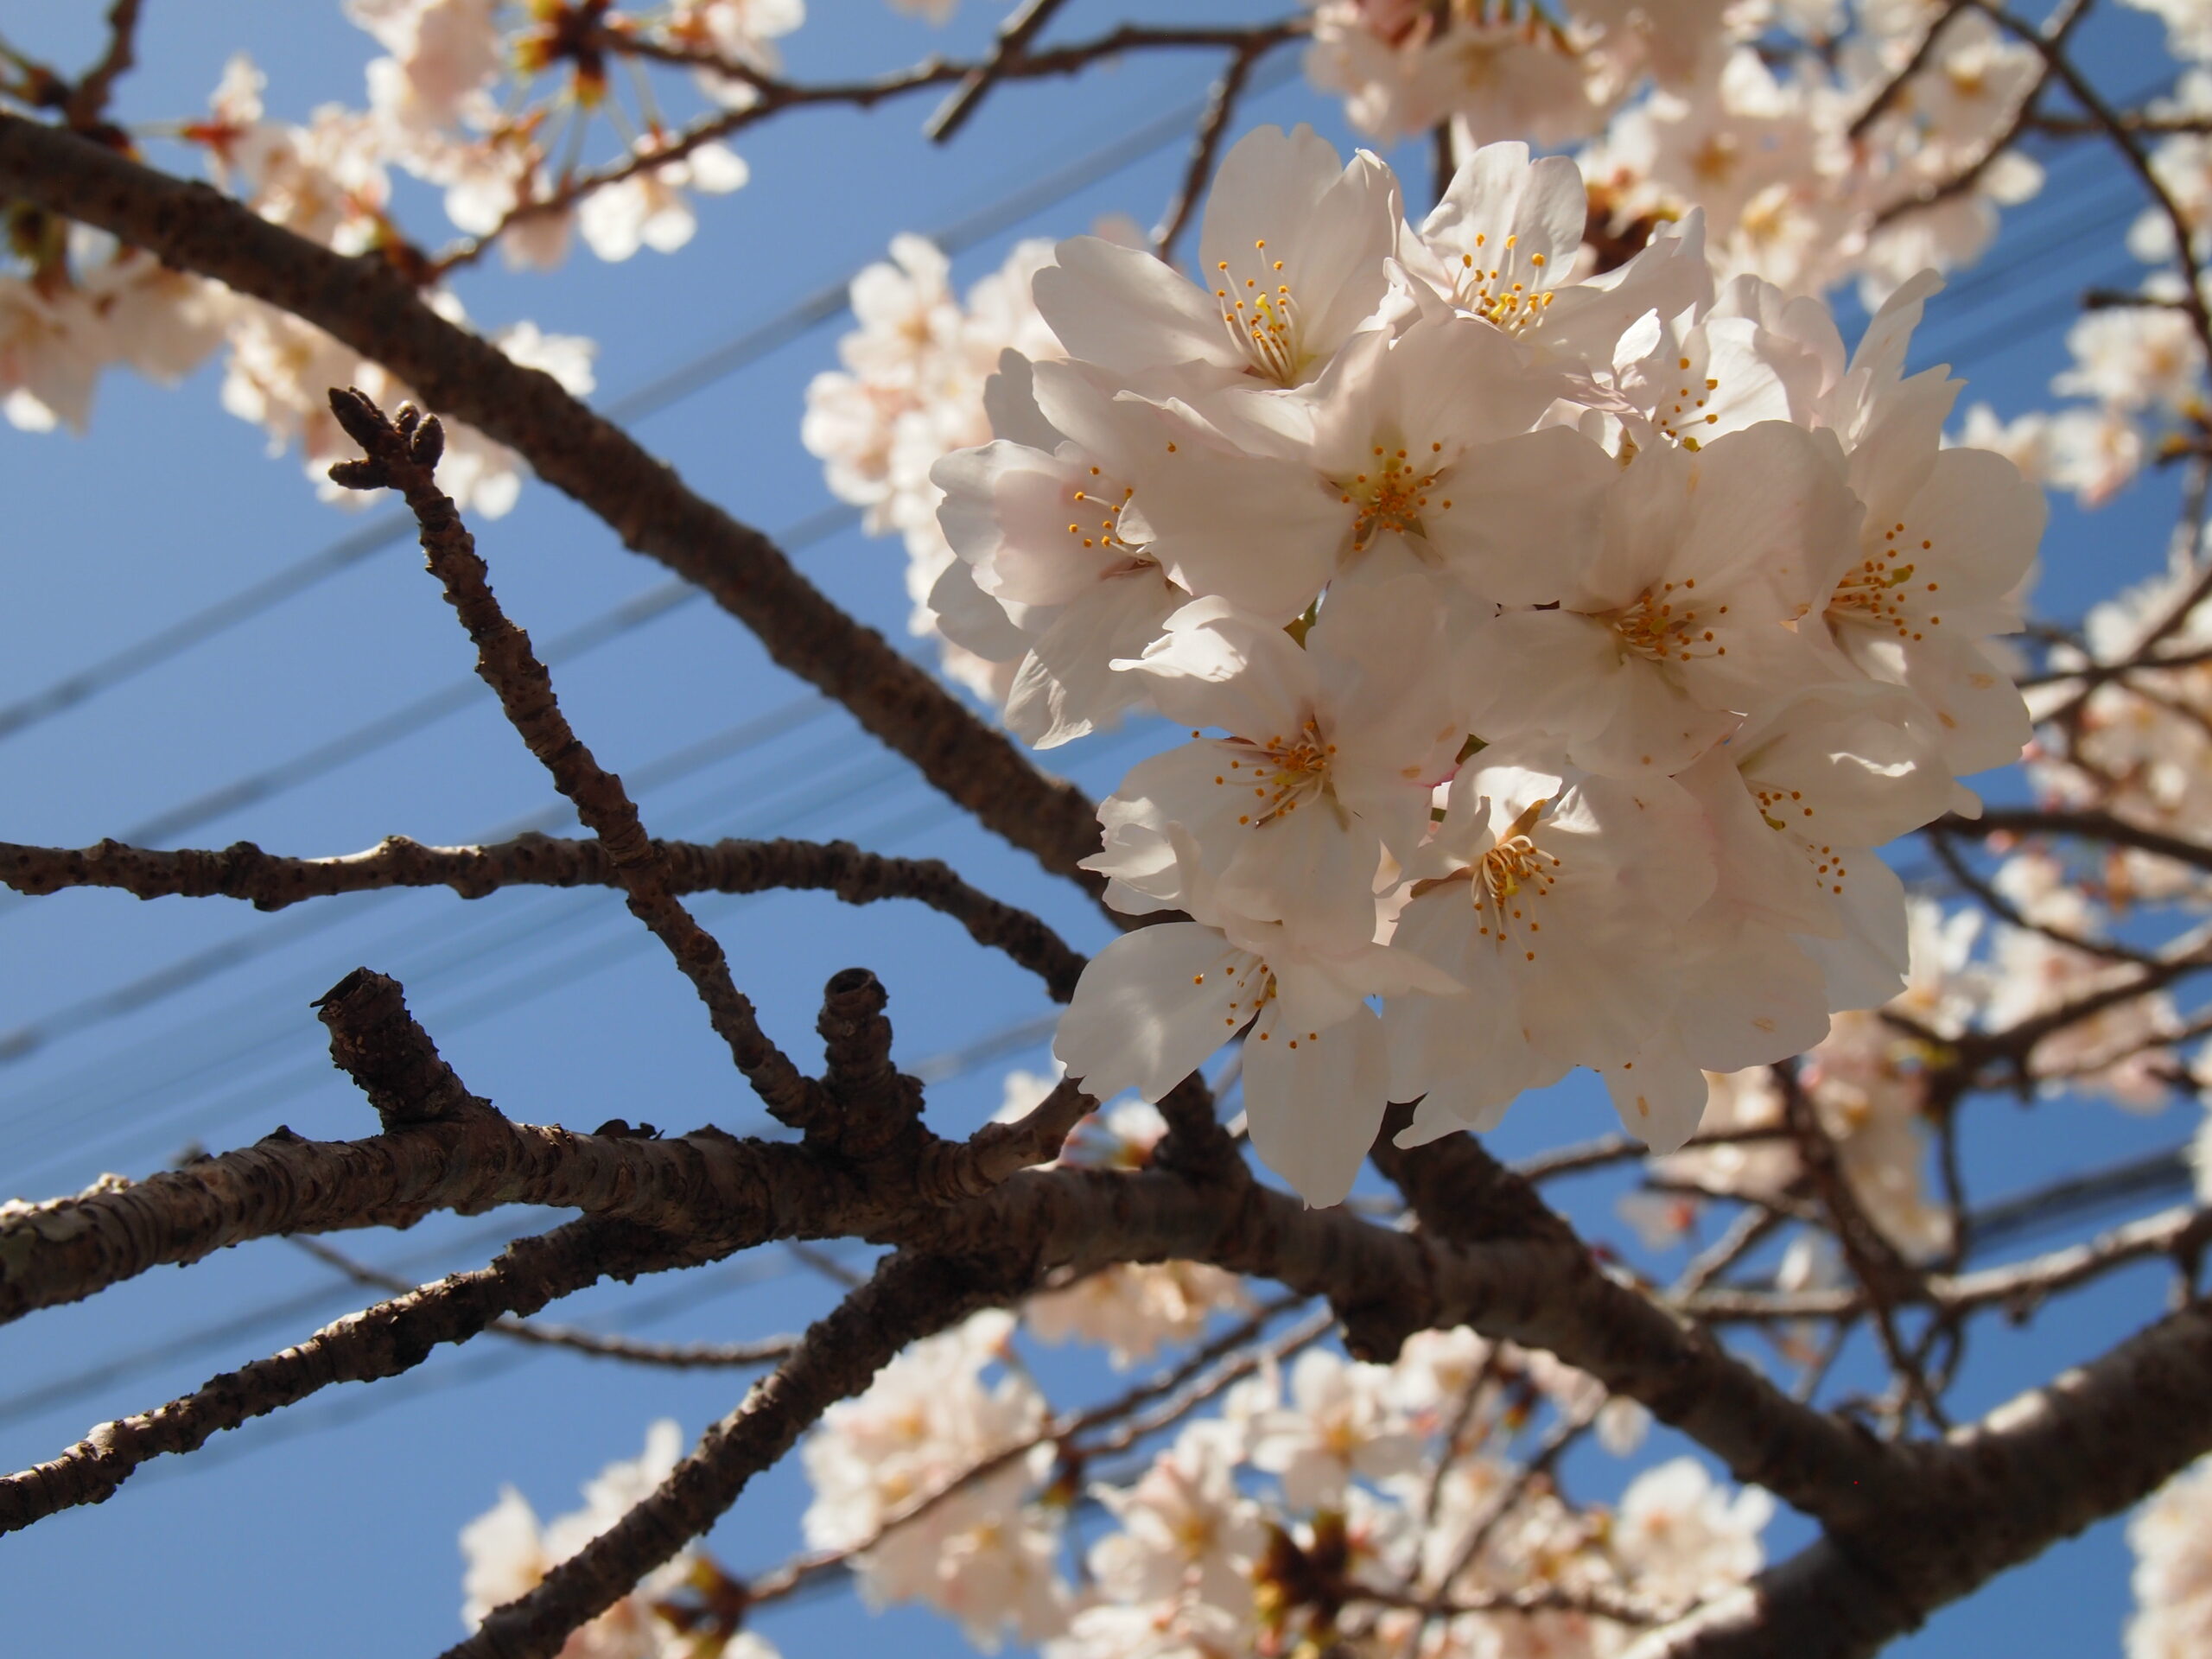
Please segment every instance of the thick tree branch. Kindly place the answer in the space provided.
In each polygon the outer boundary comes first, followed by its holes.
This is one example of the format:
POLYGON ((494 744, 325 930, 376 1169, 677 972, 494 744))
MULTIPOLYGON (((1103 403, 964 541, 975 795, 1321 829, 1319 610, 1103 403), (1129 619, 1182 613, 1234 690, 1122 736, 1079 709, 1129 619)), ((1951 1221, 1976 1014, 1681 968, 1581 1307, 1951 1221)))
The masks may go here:
POLYGON ((463 1121, 494 1111, 488 1103, 471 1094, 407 1009, 398 982, 363 967, 350 973, 313 1005, 329 1031, 333 1062, 360 1087, 387 1130, 422 1124, 463 1121))
POLYGON ((503 1315, 524 1315, 608 1275, 623 1278, 702 1259, 687 1248, 634 1228, 587 1220, 537 1237, 518 1240, 484 1269, 454 1274, 337 1321, 295 1347, 212 1379, 199 1389, 153 1411, 98 1426, 82 1441, 48 1463, 0 1478, 0 1534, 16 1530, 61 1509, 105 1501, 141 1465, 160 1455, 190 1452, 219 1432, 289 1405, 329 1385, 393 1376, 423 1362, 437 1345, 467 1340, 503 1315))
POLYGON ((398 274, 374 257, 345 258, 270 223, 216 190, 151 170, 57 129, 0 114, 0 191, 105 229, 165 260, 292 313, 387 367, 431 405, 519 451, 543 479, 584 505, 632 547, 694 582, 756 632, 774 660, 845 704, 868 731, 915 764, 937 788, 1053 872, 1096 886, 1075 867, 1098 845, 1094 810, 1078 790, 1040 775, 1005 736, 983 724, 929 674, 841 610, 797 572, 766 537, 692 493, 671 468, 567 393, 547 374, 515 365, 489 342, 436 316, 398 274))
MULTIPOLYGON (((1459 1239, 1433 1228, 1412 1235, 1370 1224, 1342 1207, 1318 1211, 1255 1181, 1233 1189, 1160 1171, 1126 1175, 1058 1168, 1018 1174, 982 1201, 918 1217, 896 1230, 900 1243, 964 1255, 996 1249, 1028 1252, 1036 1274, 1062 1266, 1082 1271, 1116 1261, 1196 1260, 1280 1281, 1295 1291, 1327 1297, 1344 1322, 1347 1345, 1360 1357, 1388 1358, 1413 1331, 1469 1325, 1487 1336, 1548 1351, 1707 1445, 1743 1480, 1763 1485, 1815 1516, 1856 1516, 1879 1502, 1893 1465, 1887 1449, 1855 1427, 1794 1402, 1710 1338, 1603 1271, 1556 1217, 1515 1233, 1505 1206, 1461 1202, 1480 1238, 1459 1239)), ((1407 1154, 1409 1166, 1422 1167, 1452 1142, 1407 1154)))
POLYGON ((2196 1303, 2158 1322, 2089 1364, 2020 1395, 1944 1442, 1906 1450, 1915 1478, 1896 1488, 1893 1510, 1827 1539, 1677 1624, 1653 1633, 1630 1650, 1630 1659, 1865 1659, 1944 1605, 2094 1522, 2133 1505, 2212 1446, 2212 1304, 2196 1303))

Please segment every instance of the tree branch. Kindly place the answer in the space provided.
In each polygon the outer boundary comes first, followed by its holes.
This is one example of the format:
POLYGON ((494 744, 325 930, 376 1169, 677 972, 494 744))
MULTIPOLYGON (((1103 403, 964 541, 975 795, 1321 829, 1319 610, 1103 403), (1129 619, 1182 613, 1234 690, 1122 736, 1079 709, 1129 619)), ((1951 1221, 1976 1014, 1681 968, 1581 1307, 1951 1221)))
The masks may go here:
POLYGON ((1891 1638, 1917 1627, 1929 1613, 2095 1522, 2131 1506, 2212 1446, 2212 1304, 2196 1303, 2162 1319, 2092 1363, 2022 1395, 1942 1443, 1910 1448, 1904 1455, 1917 1470, 1887 1514, 1821 1542, 1678 1624, 1651 1634, 1629 1651, 1631 1659, 1867 1659, 1891 1638))
POLYGON ((1255 65, 1277 41, 1272 38, 1261 44, 1237 48, 1210 89, 1207 105, 1193 137, 1185 170, 1177 193, 1150 236, 1154 256, 1173 264, 1175 245, 1192 219, 1205 191, 1227 130, 1255 65))
MULTIPOLYGON (((486 846, 431 847, 395 836, 363 852, 335 857, 296 858, 267 853, 248 841, 219 849, 155 850, 108 840, 79 850, 0 842, 0 880, 22 894, 43 895, 74 887, 116 888, 144 899, 171 896, 231 898, 270 912, 319 897, 388 888, 445 887, 470 899, 514 886, 619 886, 611 858, 599 842, 529 835, 486 846)), ((671 894, 819 889, 855 906, 900 898, 921 903, 959 922, 978 944, 1001 951, 1041 979, 1055 1001, 1066 1001, 1087 961, 1035 915, 974 889, 942 861, 894 858, 863 851, 848 842, 725 840, 711 843, 655 841, 671 894)))
POLYGON ((593 512, 634 548, 694 582, 755 632, 773 660, 844 703, 870 733, 912 760, 939 791, 1053 872, 1098 886, 1075 868, 1098 845, 1094 809, 1077 789, 1040 775, 1005 736, 983 724, 929 674, 828 600, 762 535, 692 493, 672 470, 538 372, 517 365, 489 342, 436 316, 401 276, 374 257, 345 258, 270 223, 210 188, 162 175, 52 127, 0 114, 0 191, 105 229, 165 260, 292 313, 386 366, 429 404, 519 451, 542 477, 593 512))
POLYGON ((80 131, 92 129, 102 124, 115 83, 136 65, 135 41, 143 0, 113 0, 107 15, 108 41, 101 57, 75 84, 62 111, 69 127, 80 131))
POLYGON ((955 136, 981 105, 993 85, 1003 75, 1011 62, 1023 56, 1030 41, 1049 23, 1065 0, 1024 0, 1000 28, 990 57, 965 73, 956 88, 924 125, 924 134, 934 143, 944 143, 955 136))
POLYGON ((476 671, 498 697, 511 725, 605 849, 632 912, 659 939, 691 983, 737 1065, 773 1115, 783 1118, 803 1109, 812 1086, 760 1028, 753 1004, 734 984, 723 949, 670 890, 670 868, 617 775, 601 766, 559 708, 550 675, 524 633, 506 617, 490 588, 487 569, 451 499, 436 486, 434 474, 444 444, 442 424, 403 404, 395 423, 359 391, 333 388, 328 397, 335 419, 365 451, 366 458, 331 466, 333 481, 359 491, 387 488, 400 492, 416 519, 427 562, 478 652, 476 671))
MULTIPOLYGON (((752 1342, 721 1344, 676 1344, 647 1342, 531 1319, 502 1316, 484 1327, 490 1333, 534 1345, 561 1348, 590 1356, 671 1370, 738 1369, 772 1363, 786 1357, 797 1339, 780 1336, 752 1342)), ((289 1241, 303 1252, 363 1287, 404 1294, 415 1288, 406 1279, 383 1272, 314 1239, 302 1236, 289 1241)))
POLYGON ((505 1314, 525 1314, 609 1275, 623 1278, 709 1258, 640 1230, 586 1220, 516 1242, 485 1268, 453 1275, 339 1320, 294 1347, 212 1379, 199 1389, 148 1413, 98 1426, 81 1441, 53 1460, 0 1478, 0 1534, 16 1530, 62 1509, 105 1501, 138 1467, 157 1456, 190 1452, 219 1432, 292 1404, 328 1386, 394 1376, 425 1361, 437 1345, 466 1341, 505 1314))
POLYGON ((1983 837, 2003 834, 2065 836, 2126 846, 2212 873, 2212 846, 2130 823, 2109 812, 2080 810, 1986 807, 1980 817, 1970 820, 1947 815, 1927 828, 1945 836, 1983 837))
POLYGON ((552 1659, 573 1631, 622 1598, 646 1574, 714 1524, 755 1475, 779 1459, 830 1404, 863 1390, 879 1370, 910 1342, 946 1328, 981 1307, 1019 1293, 1020 1281, 978 1270, 973 1264, 903 1254, 888 1258, 868 1282, 808 1331, 790 1358, 711 1429, 654 1492, 575 1555, 559 1564, 529 1594, 492 1612, 474 1635, 447 1651, 444 1659, 552 1659))

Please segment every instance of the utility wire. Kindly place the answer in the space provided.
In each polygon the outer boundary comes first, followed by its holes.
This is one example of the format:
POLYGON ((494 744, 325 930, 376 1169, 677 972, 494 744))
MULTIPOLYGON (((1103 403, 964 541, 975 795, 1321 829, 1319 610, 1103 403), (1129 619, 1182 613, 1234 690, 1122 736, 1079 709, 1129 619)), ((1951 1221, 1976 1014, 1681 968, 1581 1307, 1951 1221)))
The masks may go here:
MULTIPOLYGON (((0 741, 72 709, 313 588, 413 535, 412 517, 396 512, 378 515, 310 556, 54 682, 35 693, 0 708, 0 741)), ((948 223, 932 238, 949 256, 961 253, 1105 180, 1178 140, 1206 110, 1205 99, 1187 101, 1026 186, 1007 184, 987 194, 984 205, 948 223)), ((660 411, 747 367, 844 312, 855 270, 816 289, 762 323, 695 356, 607 404, 601 411, 609 419, 626 425, 660 411)), ((1280 57, 1253 79, 1252 94, 1271 91, 1289 77, 1290 60, 1280 57)))

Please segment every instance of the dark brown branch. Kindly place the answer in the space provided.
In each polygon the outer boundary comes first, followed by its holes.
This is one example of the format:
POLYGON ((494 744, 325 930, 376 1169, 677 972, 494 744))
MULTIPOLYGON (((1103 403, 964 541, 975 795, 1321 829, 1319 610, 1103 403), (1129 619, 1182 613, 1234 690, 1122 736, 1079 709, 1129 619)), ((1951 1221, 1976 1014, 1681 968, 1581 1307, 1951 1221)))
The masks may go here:
MULTIPOLYGON (((530 1344, 560 1348, 591 1356, 670 1370, 709 1370, 751 1368, 775 1363, 787 1357, 797 1338, 781 1336, 747 1343, 677 1344, 648 1342, 528 1319, 502 1316, 484 1327, 489 1333, 530 1344)), ((313 1238, 297 1237, 288 1242, 361 1286, 405 1295, 415 1287, 403 1277, 382 1272, 313 1238)))
POLYGON ((2202 273, 2194 250, 2192 226, 2158 176, 2140 142, 2067 55, 2063 25, 2038 29, 1990 0, 1965 0, 2010 35, 2033 48, 2044 60, 2049 77, 2056 79, 2120 151, 2169 225, 2175 243, 2174 256, 2183 276, 2183 301, 2205 362, 2212 364, 2212 317, 2202 292, 2202 273))
MULTIPOLYGON (((1357 1357, 1388 1358, 1413 1331, 1470 1325, 1485 1335, 1550 1351, 1706 1444, 1745 1481, 1759 1484, 1811 1513, 1853 1513, 1879 1497, 1886 1451, 1856 1428, 1795 1402, 1700 1331, 1605 1274, 1562 1223, 1545 1211, 1513 1231, 1514 1195, 1455 1206, 1481 1238, 1455 1236, 1431 1225, 1412 1235, 1369 1224, 1343 1208, 1309 1211, 1295 1198, 1252 1181, 1233 1189, 1160 1171, 1129 1175, 1060 1169, 1019 1173, 983 1200, 918 1217, 899 1230, 900 1243, 967 1255, 994 1249, 1032 1251, 1038 1273, 1064 1266, 1080 1272, 1114 1261, 1195 1260, 1275 1280, 1294 1290, 1330 1298, 1357 1357)), ((1440 1142, 1404 1157, 1415 1167, 1452 1154, 1459 1142, 1440 1142)))
POLYGON ((136 65, 135 41, 143 0, 113 0, 107 15, 108 40, 101 58, 76 82, 63 109, 64 117, 71 129, 86 132, 102 124, 115 84, 136 65))
MULTIPOLYGON (((1873 225, 1878 228, 1909 213, 1932 207, 1970 190, 2038 118, 2036 107, 2054 74, 2048 67, 2020 100, 2005 130, 1992 140, 1970 163, 1945 179, 1882 208, 1874 215, 1873 225)), ((2088 13, 2088 0, 2063 0, 2042 26, 2045 40, 2054 50, 2063 50, 2073 30, 2088 13)))
POLYGON ((467 1340, 505 1314, 526 1314, 610 1274, 620 1278, 702 1259, 639 1230, 587 1220, 514 1243, 487 1267, 424 1286, 327 1326, 295 1347, 212 1379, 199 1389, 153 1411, 100 1425, 74 1446, 48 1463, 0 1478, 0 1533, 15 1531, 61 1509, 105 1501, 142 1465, 158 1456, 189 1452, 221 1431, 290 1405, 327 1386, 394 1376, 423 1362, 437 1345, 467 1340))
MULTIPOLYGON (((1963 1274, 1931 1275, 1908 1297, 1951 1314, 1999 1306, 2015 1317, 2023 1317, 2051 1294, 2086 1284, 2133 1262, 2160 1256, 2183 1258, 2212 1243, 2212 1211, 2183 1205, 2124 1224, 2097 1236, 2027 1260, 1963 1274)), ((1866 1299, 1859 1289, 1841 1288, 1791 1292, 1704 1290, 1684 1300, 1683 1308, 1701 1319, 1722 1321, 1843 1317, 1862 1310, 1866 1299)))
POLYGON ((717 1424, 652 1494, 576 1554, 556 1566, 529 1594, 493 1611, 473 1636, 448 1650, 444 1659, 549 1659, 563 1647, 570 1633, 627 1594, 639 1580, 707 1529, 730 1507, 753 1476, 779 1459, 830 1405, 864 1389, 878 1370, 909 1343, 953 1325, 969 1313, 1019 1292, 1021 1283, 980 1272, 971 1265, 902 1254, 887 1259, 868 1282, 807 1332, 791 1357, 717 1424))
POLYGON ((1979 818, 1966 819, 1948 815, 1929 827, 1944 835, 1983 837, 2002 834, 2064 836, 2125 846, 2212 873, 2212 846, 2134 824, 2111 813, 2095 810, 1986 807, 1979 818))
POLYGON ((1968 0, 1950 0, 1929 22, 1906 61, 1889 78, 1853 118, 1847 130, 1847 138, 1855 141, 1862 137, 1869 129, 1896 101, 1910 81, 1925 67, 1942 34, 1966 7, 1968 0))
POLYGON ((826 1166, 798 1147, 738 1140, 715 1128, 660 1141, 516 1124, 488 1112, 352 1141, 312 1142, 281 1128, 254 1145, 132 1184, 108 1179, 75 1198, 0 1206, 0 1321, 82 1298, 159 1265, 187 1263, 251 1238, 381 1226, 407 1227, 437 1210, 474 1214, 515 1202, 577 1210, 679 1236, 752 1243, 782 1236, 825 1236, 868 1230, 899 1212, 903 1200, 868 1191, 860 1173, 826 1166))
MULTIPOLYGON (((1862 1287, 1885 1357, 1910 1400, 1935 1427, 1949 1427, 1948 1419, 1915 1356, 1904 1341, 1896 1319, 1896 1303, 1911 1294, 1922 1278, 1866 1213, 1842 1169, 1833 1141, 1791 1063, 1769 1067, 1784 1103, 1786 1120, 1795 1134, 1799 1158, 1850 1272, 1862 1287)), ((1900 1413, 1897 1427, 1903 1432, 1905 1419, 1900 1413)))
POLYGON ((1174 197, 1150 235, 1154 256, 1173 264, 1175 245, 1194 216, 1211 176, 1226 131, 1255 65, 1277 41, 1270 39, 1264 45, 1239 47, 1210 88, 1207 105, 1194 135, 1186 167, 1174 197))
POLYGON ((781 1117, 802 1109, 813 1092, 810 1082, 761 1030, 753 1004, 734 984, 723 949, 671 891, 671 870, 664 852, 653 842, 619 776, 601 766, 563 715, 548 672, 524 633, 505 616, 489 584, 488 571, 453 502, 434 482, 444 441, 441 423, 404 405, 393 422, 358 391, 332 389, 328 401, 340 424, 365 450, 366 458, 331 467, 333 480, 355 490, 390 488, 401 493, 416 518, 427 562, 478 652, 476 671, 498 697, 508 721, 605 849, 631 911, 664 944, 708 1010, 710 1022, 771 1112, 781 1117))
MULTIPOLYGON (((20 893, 39 896, 73 887, 118 888, 145 899, 170 895, 240 899, 268 912, 319 897, 393 887, 445 887, 470 899, 514 886, 618 886, 611 859, 600 842, 529 836, 481 847, 430 847, 396 836, 362 853, 328 858, 295 858, 270 854, 247 841, 220 849, 154 850, 108 840, 79 850, 0 842, 0 880, 20 893)), ((973 888, 941 861, 902 859, 865 852, 848 842, 728 840, 709 843, 656 842, 671 893, 747 893, 781 889, 828 891, 850 905, 901 899, 919 902, 958 921, 978 944, 999 950, 1040 977, 1055 1001, 1067 1001, 1086 962, 1036 916, 973 888)))
MULTIPOLYGON (((1649 1153, 1644 1143, 1622 1134, 1602 1137, 1525 1160, 1512 1167, 1525 1180, 1536 1182, 1645 1158, 1649 1153)), ((1683 1151, 1725 1145, 1739 1145, 1792 1138, 1788 1127, 1777 1125, 1696 1135, 1684 1144, 1683 1151)))
POLYGON ((365 968, 354 969, 314 1004, 329 1032, 333 1062, 361 1088, 387 1131, 415 1125, 462 1121, 493 1110, 488 1103, 470 1093, 406 1007, 399 982, 365 968))
POLYGON ((956 135, 981 105, 993 85, 1004 74, 1010 63, 1024 55, 1029 44, 1060 10, 1065 0, 1024 0, 1001 27, 989 58, 966 72, 954 91, 925 124, 924 132, 933 143, 944 143, 956 135))
POLYGON ((768 539, 692 493, 672 470, 537 371, 519 367, 492 345, 433 314, 403 278, 375 257, 345 258, 275 226, 207 187, 165 176, 49 126, 0 115, 0 191, 105 229, 160 257, 292 313, 384 365, 429 404, 518 450, 544 480, 580 501, 633 547, 696 583, 758 634, 772 659, 845 704, 870 733, 912 761, 938 790, 1057 874, 1077 877, 1076 863, 1097 848, 1094 809, 1078 790, 1041 776, 1005 736, 984 725, 927 672, 841 610, 797 573, 768 539))
POLYGON ((2159 966, 2156 956, 2127 946, 2075 933, 2028 917, 1965 861, 1948 830, 1947 818, 1923 827, 1922 832, 1946 873, 1960 888, 2009 927, 2038 935, 2082 955, 2149 969, 2159 966))
POLYGON ((1629 1659, 1865 1659, 1936 1610, 2098 1520, 2127 1509, 2212 1446, 2212 1304, 2199 1302, 2166 1317, 2090 1363, 2015 1399, 1944 1443, 1915 1447, 1902 1455, 1916 1471, 1891 1511, 1821 1542, 1632 1649, 1629 1659))
MULTIPOLYGON (((426 264, 431 280, 480 258, 505 232, 521 221, 546 214, 568 212, 588 194, 691 154, 693 150, 795 108, 830 105, 865 110, 915 91, 963 81, 985 67, 934 59, 874 79, 806 86, 784 81, 711 50, 609 29, 600 41, 608 52, 717 73, 750 86, 754 101, 693 124, 655 147, 607 166, 574 174, 545 196, 522 202, 483 236, 466 239, 426 264)), ((1306 19, 1293 16, 1275 23, 1239 27, 1122 25, 1097 37, 1036 53, 1009 56, 998 64, 993 78, 1004 80, 1067 76, 1130 51, 1166 49, 1263 50, 1306 33, 1306 19)))

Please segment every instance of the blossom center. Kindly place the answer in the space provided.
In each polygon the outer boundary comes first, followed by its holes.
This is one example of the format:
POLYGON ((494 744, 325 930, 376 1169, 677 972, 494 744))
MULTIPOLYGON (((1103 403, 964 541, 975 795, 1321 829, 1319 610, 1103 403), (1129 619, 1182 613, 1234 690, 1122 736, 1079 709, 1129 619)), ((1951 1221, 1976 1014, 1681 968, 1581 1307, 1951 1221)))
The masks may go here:
POLYGON ((1263 262, 1261 273, 1238 280, 1226 260, 1217 262, 1215 294, 1224 326, 1256 373, 1286 385, 1295 384, 1303 357, 1300 350, 1300 312, 1289 283, 1283 279, 1284 260, 1267 258, 1265 238, 1255 240, 1255 250, 1263 262))
MULTIPOLYGON (((1149 564, 1154 563, 1148 550, 1125 539, 1120 531, 1121 521, 1135 493, 1131 486, 1122 486, 1119 500, 1112 499, 1109 486, 1103 492, 1077 489, 1070 497, 1077 517, 1066 525, 1066 533, 1086 550, 1101 548, 1119 553, 1134 564, 1149 564), (1094 513, 1103 515, 1093 519, 1088 516, 1094 513)), ((1095 466, 1089 468, 1093 477, 1101 477, 1101 469, 1095 466)))
POLYGON ((1510 234, 1488 255, 1498 263, 1485 266, 1482 260, 1489 240, 1485 232, 1476 233, 1476 251, 1462 254, 1459 270, 1454 273, 1454 296, 1461 306, 1504 330, 1518 334, 1539 325, 1554 296, 1548 289, 1547 256, 1539 251, 1527 255, 1525 266, 1517 248, 1518 234, 1510 234))
MULTIPOLYGON (((1352 551, 1363 552, 1382 531, 1422 534, 1424 514, 1431 510, 1449 511, 1451 499, 1432 498, 1440 474, 1424 469, 1411 461, 1408 448, 1373 445, 1368 469, 1338 482, 1340 504, 1353 505, 1357 511, 1352 531, 1352 551)), ((1440 442, 1429 445, 1429 467, 1442 449, 1440 442)))
POLYGON ((1478 937, 1492 938, 1502 950, 1510 942, 1520 944, 1525 962, 1535 960, 1541 924, 1533 913, 1536 904, 1555 886, 1563 860, 1536 845, 1530 833, 1546 803, 1539 802, 1524 812, 1470 871, 1471 899, 1478 918, 1478 937))
POLYGON ((1745 778, 1745 785, 1751 789, 1763 821, 1772 830, 1789 835, 1811 867, 1815 883, 1836 896, 1841 896, 1848 874, 1843 854, 1829 843, 1815 842, 1806 821, 1815 817, 1815 808, 1804 803, 1803 791, 1745 778))
MULTIPOLYGON (((1923 602, 1918 596, 1939 592, 1939 583, 1930 581, 1914 587, 1917 560, 1906 558, 1905 524, 1897 522, 1885 532, 1882 543, 1842 578, 1827 603, 1830 619, 1885 629, 1907 642, 1922 640, 1924 627, 1940 626, 1940 617, 1915 615, 1923 602)), ((1932 551, 1932 539, 1922 538, 1917 550, 1932 551)))
POLYGON ((1603 616, 1628 653, 1654 663, 1686 662, 1699 655, 1726 655, 1726 646, 1714 644, 1716 634, 1709 621, 1727 612, 1725 605, 1712 610, 1694 599, 1694 578, 1680 582, 1663 582, 1656 592, 1648 587, 1630 605, 1603 616))
POLYGON ((1326 789, 1336 745, 1325 740, 1315 717, 1309 715, 1292 737, 1271 736, 1263 742, 1233 737, 1222 745, 1236 756, 1213 780, 1217 786, 1248 788, 1255 798, 1250 809, 1238 816, 1239 825, 1263 826, 1286 815, 1326 789))

